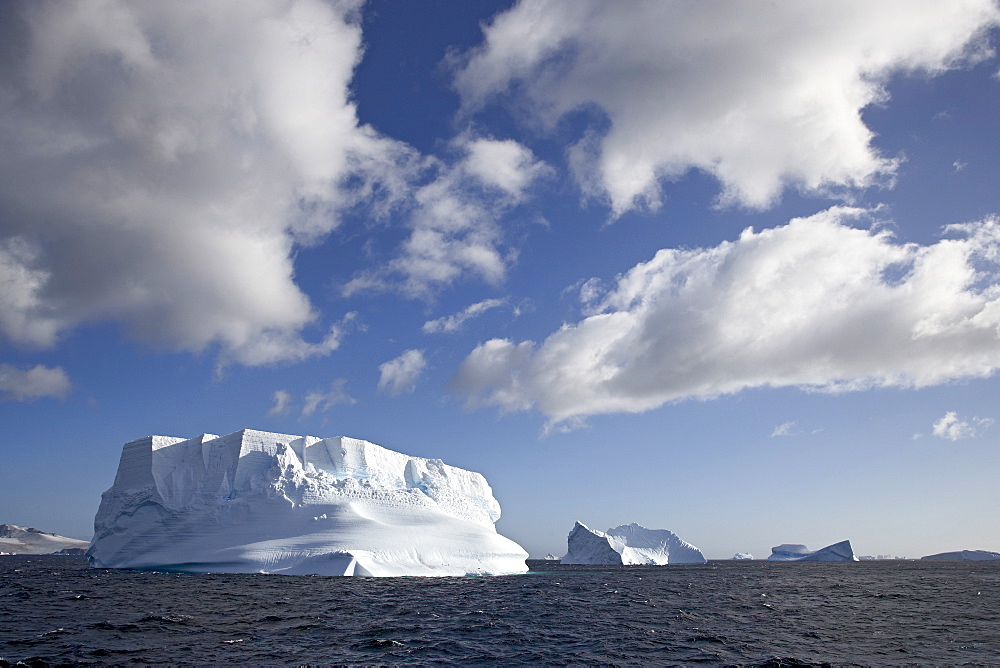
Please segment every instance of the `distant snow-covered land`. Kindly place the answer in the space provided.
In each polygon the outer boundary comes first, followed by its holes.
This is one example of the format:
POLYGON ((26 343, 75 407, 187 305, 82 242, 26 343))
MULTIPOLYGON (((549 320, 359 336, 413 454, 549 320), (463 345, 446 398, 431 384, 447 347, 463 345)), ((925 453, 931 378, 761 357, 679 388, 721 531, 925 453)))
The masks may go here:
POLYGON ((86 550, 89 545, 88 541, 75 539, 41 531, 37 529, 13 524, 0 524, 0 554, 24 554, 33 555, 50 554, 73 550, 79 551, 86 550))

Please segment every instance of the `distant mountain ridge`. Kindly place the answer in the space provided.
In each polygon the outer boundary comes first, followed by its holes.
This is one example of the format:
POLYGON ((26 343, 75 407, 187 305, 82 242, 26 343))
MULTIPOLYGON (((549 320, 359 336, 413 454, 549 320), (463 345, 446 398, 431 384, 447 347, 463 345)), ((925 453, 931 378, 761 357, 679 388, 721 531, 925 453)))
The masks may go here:
POLYGON ((0 554, 38 555, 64 553, 69 554, 82 554, 89 547, 89 541, 80 540, 41 531, 37 529, 13 524, 0 524, 0 554))

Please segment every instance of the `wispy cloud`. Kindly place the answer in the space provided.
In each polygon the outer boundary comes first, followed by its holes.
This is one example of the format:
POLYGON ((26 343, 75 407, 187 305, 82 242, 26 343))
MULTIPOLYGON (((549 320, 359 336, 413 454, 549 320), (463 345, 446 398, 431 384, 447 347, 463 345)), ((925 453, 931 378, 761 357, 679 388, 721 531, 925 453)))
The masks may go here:
POLYGON ((318 411, 325 412, 338 405, 352 405, 356 404, 356 399, 349 395, 346 390, 346 379, 339 378, 331 382, 329 390, 325 391, 317 389, 306 393, 301 413, 301 417, 309 417, 318 411))
POLYGON ((417 382, 426 367, 426 361, 422 350, 412 349, 404 352, 398 357, 379 366, 380 374, 378 385, 379 390, 387 392, 392 395, 413 392, 417 382))
POLYGON ((943 439, 954 441, 975 438, 983 434, 995 421, 991 418, 980 418, 976 416, 969 418, 961 417, 954 411, 949 411, 932 425, 932 434, 943 439))
POLYGON ((785 436, 790 436, 798 432, 793 432, 793 429, 796 423, 793 421, 789 421, 775 427, 771 434, 771 438, 785 436))
POLYGON ((47 397, 62 398, 68 395, 71 389, 71 383, 63 367, 48 367, 40 365, 24 369, 7 364, 0 364, 0 401, 9 400, 24 402, 47 397))
POLYGON ((481 315, 491 309, 507 304, 507 299, 487 299, 473 304, 458 313, 425 322, 422 328, 424 333, 449 333, 459 331, 466 321, 481 315))
POLYGON ((618 278, 617 284, 600 296, 589 293, 585 319, 562 327, 541 343, 492 339, 477 347, 462 363, 451 385, 469 396, 471 405, 495 405, 505 410, 538 409, 554 422, 596 414, 645 411, 670 402, 694 397, 709 398, 750 388, 796 386, 810 391, 840 392, 879 387, 924 387, 960 378, 988 376, 1000 366, 996 332, 1000 324, 1000 219, 946 228, 947 238, 929 246, 896 243, 885 227, 858 229, 849 223, 871 222, 872 212, 839 207, 760 232, 747 228, 737 240, 706 249, 664 249, 618 278))

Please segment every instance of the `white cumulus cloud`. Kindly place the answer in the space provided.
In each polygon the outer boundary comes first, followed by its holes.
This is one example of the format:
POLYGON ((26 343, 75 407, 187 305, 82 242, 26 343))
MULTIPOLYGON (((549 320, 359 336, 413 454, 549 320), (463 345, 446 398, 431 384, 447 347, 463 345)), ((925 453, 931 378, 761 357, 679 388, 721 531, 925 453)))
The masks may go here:
POLYGON ((63 367, 48 367, 41 365, 23 369, 7 364, 0 364, 0 400, 29 401, 46 397, 63 398, 71 391, 71 383, 63 367))
POLYGON ((529 188, 536 180, 549 174, 552 170, 544 163, 537 160, 528 148, 512 140, 498 140, 479 138, 468 142, 464 168, 466 172, 486 186, 499 190, 516 202, 524 199, 529 188))
POLYGON ((570 151, 570 163, 586 195, 607 199, 615 216, 639 206, 657 207, 661 199, 661 181, 679 178, 692 168, 712 174, 722 183, 721 202, 768 207, 788 184, 812 192, 847 187, 864 187, 892 176, 897 164, 893 156, 881 156, 872 146, 873 134, 860 116, 864 107, 887 100, 884 85, 893 74, 917 72, 932 75, 988 54, 985 31, 1000 23, 1000 10, 992 0, 886 0, 874 3, 854 0, 751 2, 729 1, 641 0, 622 3, 597 0, 536 0, 520 2, 484 27, 484 43, 456 61, 455 85, 469 113, 497 98, 510 97, 519 113, 550 127, 568 115, 583 112, 596 120, 570 151))
POLYGON ((362 272, 343 287, 344 295, 373 290, 396 290, 410 297, 428 299, 438 290, 461 280, 478 279, 495 286, 505 279, 508 266, 517 255, 507 244, 498 218, 524 200, 531 185, 552 170, 534 157, 530 150, 513 141, 473 138, 463 135, 453 142, 462 157, 453 164, 436 163, 437 176, 418 188, 406 203, 410 234, 391 259, 378 269, 362 272))
POLYGON ((141 341, 168 349, 196 351, 215 346, 223 363, 266 364, 326 354, 340 343, 337 328, 326 332, 308 298, 295 283, 292 257, 296 247, 317 242, 338 225, 340 212, 378 190, 390 201, 397 197, 415 158, 413 151, 358 124, 348 88, 362 48, 358 3, 293 0, 285 2, 130 2, 83 0, 71 3, 9 2, 0 11, 0 210, 0 337, 22 346, 50 347, 81 322, 116 319, 141 341), (319 326, 312 342, 303 337, 306 326, 319 326))
POLYGON ((618 277, 616 284, 600 298, 590 293, 585 318, 554 333, 541 343, 492 339, 479 346, 464 360, 451 383, 475 405, 494 405, 508 411, 535 408, 549 417, 550 425, 594 414, 647 411, 668 402, 694 397, 709 398, 749 388, 795 386, 816 391, 837 392, 879 387, 923 387, 961 378, 990 376, 1000 365, 1000 219, 945 227, 947 237, 929 246, 897 243, 884 226, 862 229, 851 225, 871 220, 871 211, 836 206, 811 217, 794 219, 786 225, 757 232, 748 227, 737 240, 702 249, 665 249, 618 277))
POLYGON ((943 439, 954 441, 978 437, 995 422, 992 418, 985 418, 973 417, 968 419, 960 416, 954 411, 949 411, 932 425, 932 434, 943 439))
POLYGON ((405 393, 413 392, 417 382, 426 367, 426 361, 422 350, 412 349, 406 351, 396 358, 384 363, 379 366, 380 374, 378 385, 379 390, 395 395, 405 393))

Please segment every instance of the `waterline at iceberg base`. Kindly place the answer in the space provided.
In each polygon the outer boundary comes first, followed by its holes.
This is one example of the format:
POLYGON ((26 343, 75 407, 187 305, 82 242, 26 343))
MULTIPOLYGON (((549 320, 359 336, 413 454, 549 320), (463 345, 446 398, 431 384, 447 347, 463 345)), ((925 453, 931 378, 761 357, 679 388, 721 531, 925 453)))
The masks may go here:
POLYGON ((527 551, 494 530, 501 509, 483 475, 444 464, 440 460, 411 457, 356 438, 297 436, 244 429, 222 437, 206 434, 188 440, 154 435, 125 444, 114 485, 104 493, 95 521, 95 535, 87 555, 93 567, 224 573, 265 573, 374 576, 450 576, 525 573, 527 551))

